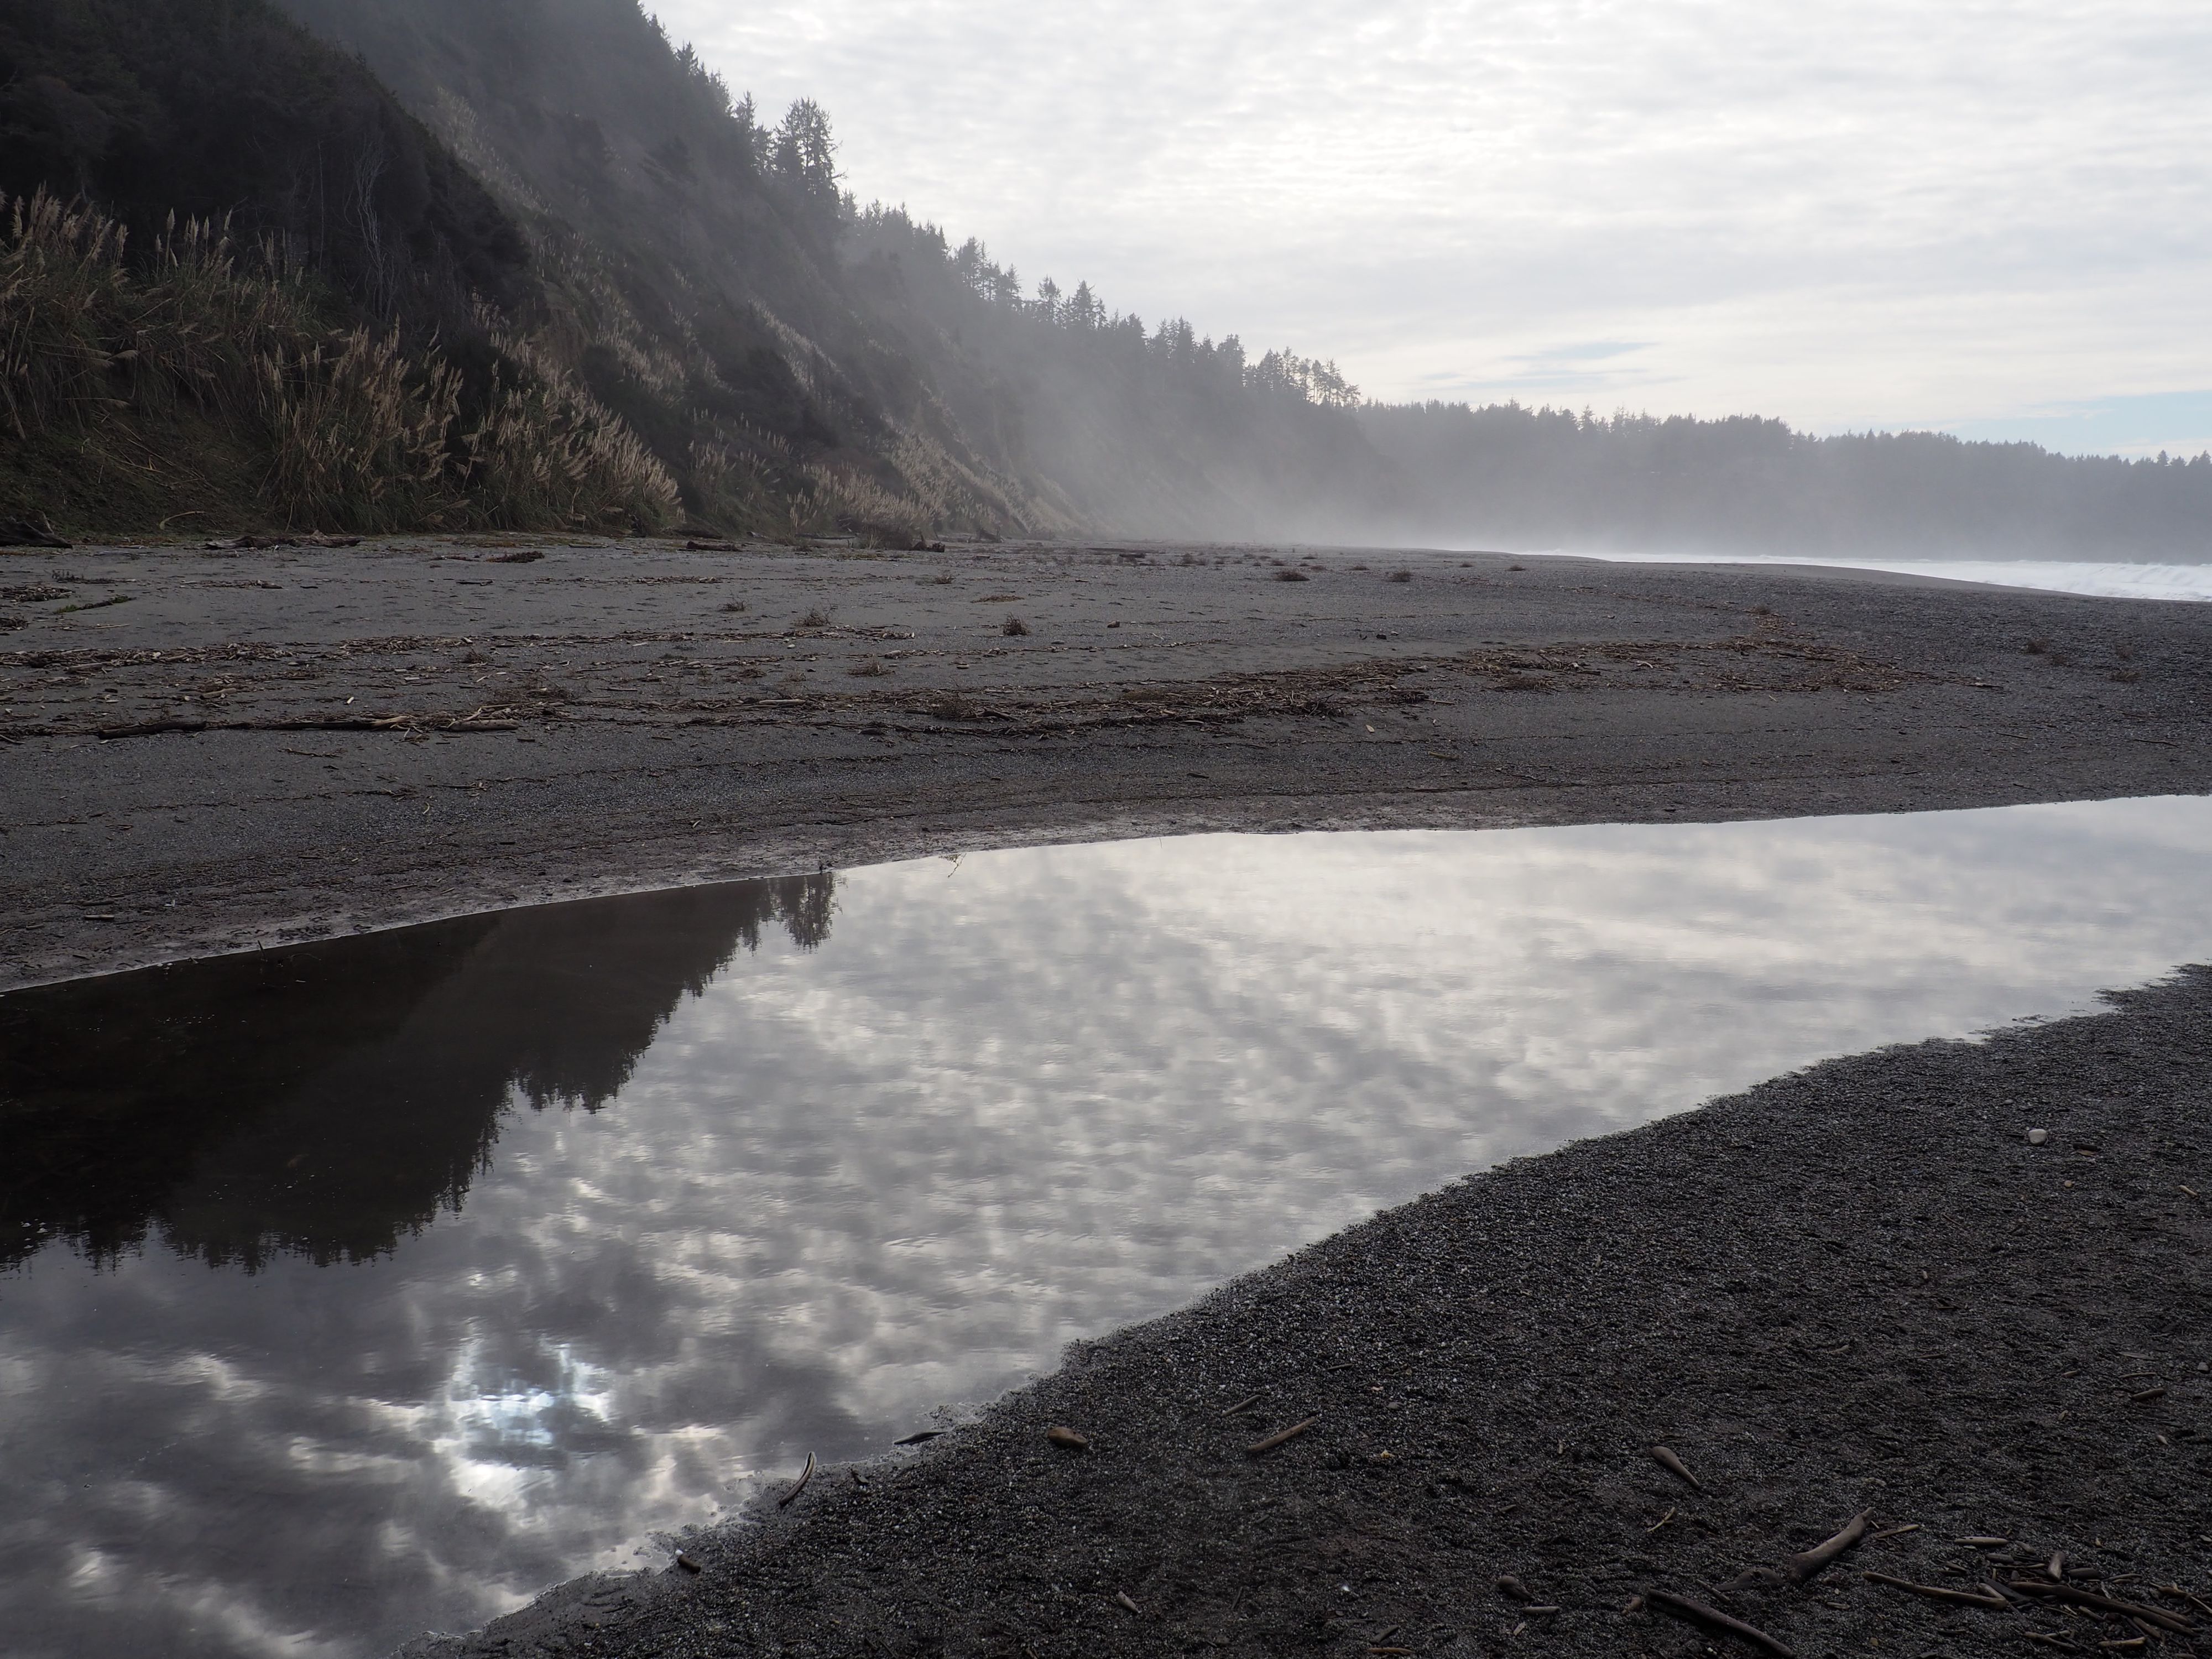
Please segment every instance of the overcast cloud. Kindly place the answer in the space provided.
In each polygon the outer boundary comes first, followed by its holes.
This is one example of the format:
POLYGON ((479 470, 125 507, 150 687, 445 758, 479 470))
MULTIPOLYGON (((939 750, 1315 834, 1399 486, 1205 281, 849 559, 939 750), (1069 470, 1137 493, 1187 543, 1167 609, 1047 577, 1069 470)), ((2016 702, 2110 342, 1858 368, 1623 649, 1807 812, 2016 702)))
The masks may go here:
POLYGON ((830 108, 851 186, 981 239, 1026 278, 1090 279, 1115 307, 1336 359, 1371 395, 1541 400, 1714 415, 1756 410, 1812 427, 1934 425, 2103 450, 2212 444, 2212 9, 2150 0, 1934 5, 1856 0, 1816 9, 1734 0, 1466 4, 1397 0, 1223 0, 1199 8, 1143 0, 1039 6, 995 0, 662 0, 665 22, 772 113, 803 93, 830 108))

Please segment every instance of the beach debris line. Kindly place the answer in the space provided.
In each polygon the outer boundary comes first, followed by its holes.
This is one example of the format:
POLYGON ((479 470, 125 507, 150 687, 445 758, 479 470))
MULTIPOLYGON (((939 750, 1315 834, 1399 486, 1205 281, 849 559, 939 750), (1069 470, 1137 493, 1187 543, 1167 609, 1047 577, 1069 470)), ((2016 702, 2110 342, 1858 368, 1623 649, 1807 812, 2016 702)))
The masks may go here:
POLYGON ((1765 1632, 1703 1603, 1662 1590, 1650 1589, 1643 1592, 1646 1605, 1684 1622, 1704 1626, 1710 1629, 1736 1637, 1783 1659, 1795 1659, 1794 1650, 1765 1632))
POLYGON ((1246 1446, 1245 1452, 1248 1456, 1258 1457, 1273 1451, 1298 1437, 1317 1425, 1321 1418, 1316 1414, 1267 1437, 1246 1446))
POLYGON ((1649 1455, 1661 1467, 1686 1482, 1693 1490, 1702 1494, 1705 1490, 1697 1478, 1672 1449, 1662 1444, 1650 1446, 1649 1455))
POLYGON ((776 1501, 779 1509, 787 1508, 801 1495, 811 1480, 816 1468, 815 1454, 809 1452, 803 1472, 794 1485, 776 1501))

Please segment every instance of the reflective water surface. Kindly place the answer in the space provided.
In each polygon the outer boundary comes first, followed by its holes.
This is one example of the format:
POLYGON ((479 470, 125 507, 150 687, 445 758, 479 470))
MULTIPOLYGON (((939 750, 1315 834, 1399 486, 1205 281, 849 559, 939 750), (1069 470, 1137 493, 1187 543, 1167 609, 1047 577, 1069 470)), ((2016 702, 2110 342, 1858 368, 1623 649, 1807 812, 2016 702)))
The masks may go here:
POLYGON ((0 1647, 23 1656, 378 1654, 423 1626, 479 1623, 574 1571, 632 1560, 651 1530, 696 1520, 805 1455, 855 1456, 1052 1364, 1065 1342, 1176 1306, 1224 1277, 1496 1160, 1640 1121, 1826 1055, 2091 1006, 2094 993, 2212 957, 2212 800, 2185 799, 1769 824, 1182 839, 997 854, 521 912, 0 999, 0 1647))

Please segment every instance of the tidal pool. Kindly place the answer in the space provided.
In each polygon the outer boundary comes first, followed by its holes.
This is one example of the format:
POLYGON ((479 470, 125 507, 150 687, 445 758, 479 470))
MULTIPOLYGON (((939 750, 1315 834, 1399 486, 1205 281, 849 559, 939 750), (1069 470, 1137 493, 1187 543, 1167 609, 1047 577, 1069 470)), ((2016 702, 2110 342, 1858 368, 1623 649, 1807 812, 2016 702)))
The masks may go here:
POLYGON ((2096 993, 2212 957, 2212 800, 2193 797, 1869 818, 1480 832, 1212 836, 1007 852, 530 910, 0 997, 0 1632, 17 1656, 379 1655, 423 1627, 477 1624, 579 1570, 661 1559, 652 1533, 706 1517, 804 1461, 865 1455, 1054 1364, 1064 1343, 1177 1306, 1222 1279, 1496 1161, 1638 1123, 1826 1056, 2093 1007, 2096 993))

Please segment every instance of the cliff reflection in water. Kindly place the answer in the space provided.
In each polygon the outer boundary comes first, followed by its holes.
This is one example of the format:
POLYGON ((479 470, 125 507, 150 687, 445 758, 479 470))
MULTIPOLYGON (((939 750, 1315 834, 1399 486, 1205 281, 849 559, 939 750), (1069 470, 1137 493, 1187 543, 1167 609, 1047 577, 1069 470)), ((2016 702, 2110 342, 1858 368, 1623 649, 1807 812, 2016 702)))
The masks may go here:
POLYGON ((682 997, 699 994, 738 949, 757 951, 763 927, 779 927, 803 950, 828 938, 836 878, 823 874, 532 908, 0 997, 0 1135, 11 1170, 0 1188, 0 1267, 60 1238, 106 1263, 155 1235, 176 1252, 252 1270, 281 1250, 326 1264, 386 1254, 444 1210, 458 1210, 491 1155, 501 1113, 517 1102, 597 1109, 615 1096, 682 997))
POLYGON ((1863 819, 1437 834, 1207 837, 1018 851, 515 914, 0 999, 0 1644, 10 1656, 378 1655, 423 1626, 477 1624, 578 1570, 625 1562, 648 1531, 707 1516, 757 1476, 862 1453, 1053 1363, 1065 1342, 1176 1306, 1215 1281, 1473 1169, 1648 1119, 1824 1056, 2090 1006, 2095 992, 2212 957, 2212 802, 2195 798, 1863 819))

